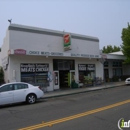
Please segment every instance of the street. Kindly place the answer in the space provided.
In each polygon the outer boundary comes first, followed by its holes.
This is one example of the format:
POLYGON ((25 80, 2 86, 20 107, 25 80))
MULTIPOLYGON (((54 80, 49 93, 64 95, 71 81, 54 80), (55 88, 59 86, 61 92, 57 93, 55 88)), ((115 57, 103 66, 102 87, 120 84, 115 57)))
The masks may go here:
POLYGON ((18 104, 5 106, 1 106, 0 109, 0 130, 25 130, 30 129, 30 130, 34 129, 45 130, 117 130, 119 129, 117 125, 119 120, 119 119, 124 118, 126 122, 127 121, 130 120, 129 110, 130 108, 130 86, 121 86, 115 88, 99 90, 100 91, 94 91, 83 93, 73 95, 54 98, 47 99, 43 99, 35 104, 31 105, 29 105, 25 103, 18 104))

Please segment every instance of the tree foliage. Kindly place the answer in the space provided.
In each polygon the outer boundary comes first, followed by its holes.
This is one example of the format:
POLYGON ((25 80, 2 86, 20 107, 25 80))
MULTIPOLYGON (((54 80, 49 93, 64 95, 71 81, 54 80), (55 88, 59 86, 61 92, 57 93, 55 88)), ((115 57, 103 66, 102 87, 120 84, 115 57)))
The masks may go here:
POLYGON ((126 58, 124 62, 124 63, 129 64, 130 64, 130 26, 128 22, 128 27, 127 28, 123 28, 122 31, 122 36, 121 37, 123 42, 121 46, 122 50, 123 53, 126 58))
POLYGON ((110 46, 112 45, 107 45, 107 47, 104 46, 102 50, 102 53, 108 53, 117 52, 121 50, 121 48, 114 45, 114 47, 110 46))
POLYGON ((4 82, 4 72, 2 67, 0 67, 0 84, 3 84, 4 82))

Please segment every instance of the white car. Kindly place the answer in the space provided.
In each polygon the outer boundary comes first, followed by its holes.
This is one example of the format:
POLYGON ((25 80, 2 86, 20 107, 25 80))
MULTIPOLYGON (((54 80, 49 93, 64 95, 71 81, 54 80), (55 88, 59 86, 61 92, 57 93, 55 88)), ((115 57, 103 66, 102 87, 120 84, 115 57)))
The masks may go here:
POLYGON ((130 78, 128 78, 125 80, 125 84, 128 85, 130 84, 130 78))
POLYGON ((43 97, 44 93, 41 89, 40 87, 31 85, 31 84, 26 83, 22 82, 15 82, 11 83, 3 84, 4 85, 0 86, 0 105, 11 104, 21 102, 29 102, 27 103, 31 104, 35 103, 37 99, 39 99, 43 97))

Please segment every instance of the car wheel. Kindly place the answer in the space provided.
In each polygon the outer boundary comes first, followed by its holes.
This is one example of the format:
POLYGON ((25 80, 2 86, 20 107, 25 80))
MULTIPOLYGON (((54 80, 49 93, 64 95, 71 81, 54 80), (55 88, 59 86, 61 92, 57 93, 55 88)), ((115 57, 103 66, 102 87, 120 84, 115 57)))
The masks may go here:
POLYGON ((36 96, 33 94, 29 94, 27 97, 26 101, 28 102, 26 103, 33 104, 36 102, 36 96))

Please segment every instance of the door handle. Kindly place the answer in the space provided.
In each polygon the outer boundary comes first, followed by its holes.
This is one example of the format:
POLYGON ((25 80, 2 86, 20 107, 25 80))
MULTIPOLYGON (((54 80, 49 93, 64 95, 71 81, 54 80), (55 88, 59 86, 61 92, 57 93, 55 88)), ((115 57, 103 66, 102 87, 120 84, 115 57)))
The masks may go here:
POLYGON ((12 92, 7 93, 10 94, 12 94, 12 92))

